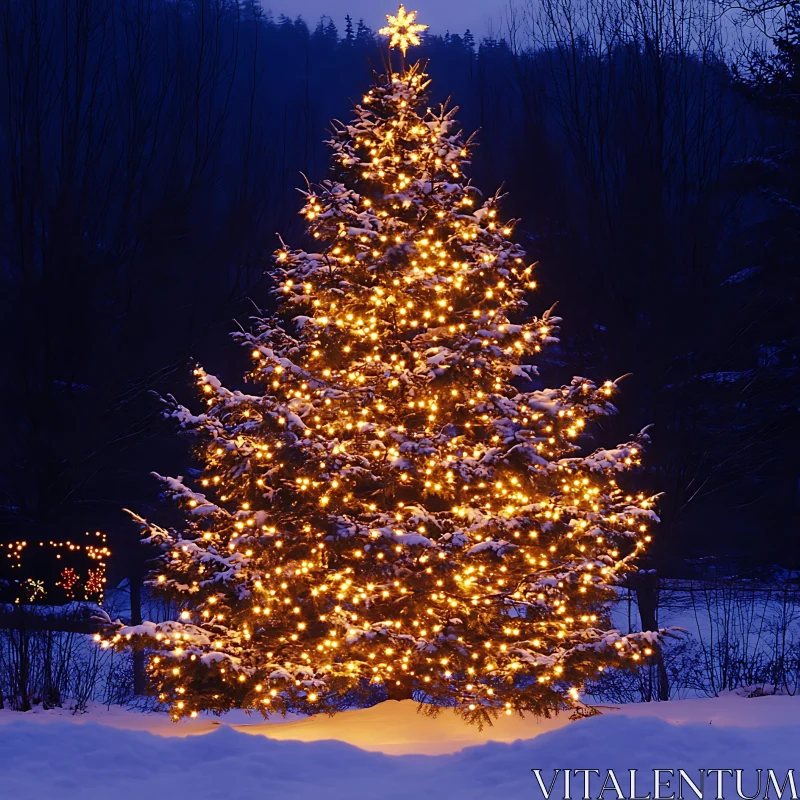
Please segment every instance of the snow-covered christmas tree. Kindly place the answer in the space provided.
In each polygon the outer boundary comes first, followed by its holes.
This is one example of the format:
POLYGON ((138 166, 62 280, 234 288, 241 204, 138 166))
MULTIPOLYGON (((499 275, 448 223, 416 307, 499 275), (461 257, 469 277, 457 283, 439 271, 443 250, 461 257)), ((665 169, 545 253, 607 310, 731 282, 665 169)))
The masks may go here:
POLYGON ((616 583, 647 544, 655 517, 652 497, 625 494, 616 477, 640 463, 642 440, 587 453, 582 439, 594 418, 613 413, 614 382, 599 385, 578 376, 561 389, 535 389, 536 356, 557 337, 559 318, 527 313, 533 268, 514 239, 514 221, 500 221, 500 195, 485 198, 466 178, 471 143, 461 137, 452 108, 428 109, 428 79, 420 64, 405 65, 405 51, 423 29, 403 7, 382 31, 402 53, 404 66, 378 78, 356 107, 352 122, 334 126, 332 177, 305 192, 304 214, 315 252, 282 247, 276 255, 278 311, 235 337, 251 352, 250 393, 232 390, 199 367, 194 374, 205 404, 200 413, 175 405, 170 412, 195 437, 205 470, 196 484, 163 477, 165 489, 187 507, 188 521, 182 530, 167 530, 142 520, 147 539, 164 551, 152 583, 179 605, 176 620, 120 629, 114 642, 148 649, 150 680, 176 717, 239 707, 270 713, 293 708, 330 711, 348 691, 411 697, 456 708, 467 718, 529 710, 540 714, 579 703, 580 686, 608 665, 634 664, 652 651, 654 634, 623 635, 610 626, 608 608, 616 583))

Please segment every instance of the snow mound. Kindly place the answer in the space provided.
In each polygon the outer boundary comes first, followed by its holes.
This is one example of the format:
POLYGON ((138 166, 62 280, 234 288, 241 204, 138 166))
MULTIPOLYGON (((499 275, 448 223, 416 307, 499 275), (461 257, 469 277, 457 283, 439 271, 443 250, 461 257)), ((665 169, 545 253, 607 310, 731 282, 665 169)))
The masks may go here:
POLYGON ((27 714, 0 711, 0 796, 24 800, 138 800, 148 794, 171 799, 265 797, 276 800, 406 800, 413 797, 468 800, 541 796, 530 769, 609 769, 625 774, 634 767, 649 775, 654 767, 691 770, 723 768, 786 770, 796 764, 796 744, 800 739, 800 697, 742 698, 732 694, 722 698, 633 705, 607 710, 605 715, 572 723, 562 716, 547 721, 507 717, 482 732, 466 727, 450 713, 431 719, 417 714, 413 702, 389 703, 336 716, 263 723, 233 713, 223 720, 205 719, 174 725, 162 715, 149 715, 115 709, 76 716, 51 711, 27 714))
MULTIPOLYGON (((22 800, 137 800, 149 796, 176 800, 253 797, 274 800, 407 800, 411 798, 486 800, 515 797, 542 797, 530 769, 579 768, 615 769, 620 775, 635 767, 650 776, 652 769, 770 768, 783 771, 796 766, 800 724, 782 725, 799 710, 794 698, 725 699, 721 701, 686 701, 702 708, 683 712, 698 715, 693 724, 674 724, 652 715, 615 713, 567 724, 537 734, 534 725, 527 729, 532 738, 510 742, 488 742, 443 756, 393 755, 361 749, 341 741, 292 741, 315 721, 235 728, 224 723, 208 734, 196 726, 172 726, 188 736, 163 736, 141 730, 120 729, 120 715, 112 715, 118 727, 57 716, 0 714, 8 724, 0 727, 0 796, 22 800), (739 707, 738 719, 726 718, 735 702, 739 707), (715 704, 723 709, 718 717, 728 722, 714 723, 715 704)), ((335 734, 337 721, 346 736, 359 726, 384 743, 407 738, 404 704, 386 704, 396 710, 382 719, 389 725, 393 715, 399 719, 397 730, 371 729, 377 719, 359 710, 319 725, 319 734, 335 734)), ((441 722, 418 717, 420 727, 441 722)), ((679 702, 654 706, 657 710, 684 704, 679 702)))
MULTIPOLYGON (((208 716, 175 724, 164 714, 149 714, 97 704, 91 705, 89 713, 76 715, 67 709, 36 710, 23 714, 0 709, 0 753, 5 737, 4 724, 21 722, 32 726, 51 724, 60 720, 74 726, 96 724, 120 730, 147 732, 161 737, 174 738, 196 737, 228 727, 242 733, 282 741, 316 742, 334 740, 368 751, 392 755, 445 755, 490 742, 511 742, 538 737, 543 734, 573 725, 565 714, 548 719, 502 715, 493 726, 482 729, 466 725, 451 712, 444 711, 434 719, 418 713, 417 704, 411 701, 381 703, 371 708, 343 712, 333 717, 328 716, 275 718, 265 721, 261 717, 238 711, 225 714, 221 717, 208 716)), ((615 706, 598 706, 604 716, 662 720, 673 725, 690 724, 753 728, 800 725, 800 696, 772 696, 745 698, 733 692, 717 698, 676 700, 665 703, 644 703, 615 706)))

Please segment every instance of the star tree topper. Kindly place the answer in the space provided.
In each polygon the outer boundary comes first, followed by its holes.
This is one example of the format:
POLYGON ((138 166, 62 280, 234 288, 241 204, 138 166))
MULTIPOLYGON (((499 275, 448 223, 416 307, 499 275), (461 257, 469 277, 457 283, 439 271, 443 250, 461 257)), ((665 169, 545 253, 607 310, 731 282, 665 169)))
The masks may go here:
POLYGON ((389 25, 380 29, 379 34, 390 37, 389 48, 399 47, 405 57, 409 45, 420 45, 421 41, 418 35, 422 31, 427 30, 429 26, 415 23, 417 11, 406 12, 405 7, 401 3, 396 16, 386 15, 389 25))

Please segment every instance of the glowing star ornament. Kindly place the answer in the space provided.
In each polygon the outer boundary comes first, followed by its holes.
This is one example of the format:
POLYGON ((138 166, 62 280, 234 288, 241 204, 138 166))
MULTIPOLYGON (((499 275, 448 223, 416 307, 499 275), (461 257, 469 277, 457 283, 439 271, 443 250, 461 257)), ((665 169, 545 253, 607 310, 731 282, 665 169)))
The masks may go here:
POLYGON ((410 44, 416 46, 422 44, 418 34, 428 29, 429 25, 415 24, 417 11, 407 12, 401 3, 396 16, 386 15, 389 25, 379 29, 379 34, 390 37, 389 48, 399 47, 404 56, 410 44))

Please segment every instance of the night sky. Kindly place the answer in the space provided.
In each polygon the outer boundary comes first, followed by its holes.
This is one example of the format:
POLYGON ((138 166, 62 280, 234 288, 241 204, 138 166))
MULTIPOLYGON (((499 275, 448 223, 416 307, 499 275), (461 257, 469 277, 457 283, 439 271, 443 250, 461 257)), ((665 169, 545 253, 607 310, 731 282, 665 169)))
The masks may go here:
MULTIPOLYGON (((408 10, 418 10, 418 21, 429 25, 434 33, 443 33, 448 30, 454 33, 461 33, 468 28, 479 38, 492 32, 499 34, 502 28, 503 11, 507 6, 506 0, 408 0, 405 4, 408 10)), ((395 13, 399 4, 398 0, 263 0, 263 6, 277 15, 282 13, 292 17, 300 14, 312 25, 324 14, 332 18, 341 31, 344 25, 344 16, 349 13, 355 21, 362 17, 370 27, 376 28, 383 24, 387 13, 395 13)))

